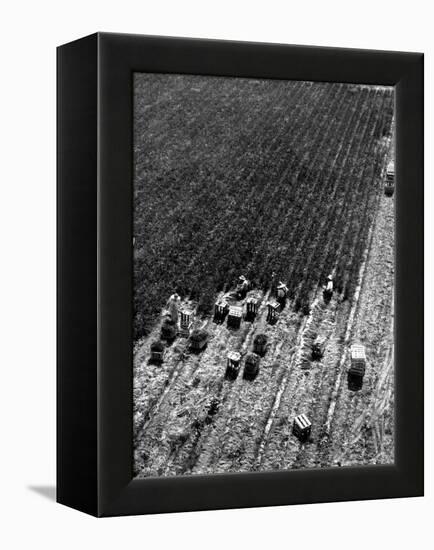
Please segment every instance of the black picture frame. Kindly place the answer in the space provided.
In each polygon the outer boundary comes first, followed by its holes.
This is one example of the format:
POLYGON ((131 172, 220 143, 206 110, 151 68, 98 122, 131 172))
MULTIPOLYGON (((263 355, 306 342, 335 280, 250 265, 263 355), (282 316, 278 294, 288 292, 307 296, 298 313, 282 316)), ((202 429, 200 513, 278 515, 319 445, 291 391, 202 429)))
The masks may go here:
POLYGON ((58 124, 57 159, 58 251, 57 466, 57 501, 96 516, 137 514, 418 496, 423 495, 423 76, 423 54, 392 52, 98 33, 57 48, 57 108, 58 124), (136 71, 392 85, 396 87, 396 294, 395 298, 396 456, 395 465, 164 478, 132 480, 132 246, 132 73, 136 71))

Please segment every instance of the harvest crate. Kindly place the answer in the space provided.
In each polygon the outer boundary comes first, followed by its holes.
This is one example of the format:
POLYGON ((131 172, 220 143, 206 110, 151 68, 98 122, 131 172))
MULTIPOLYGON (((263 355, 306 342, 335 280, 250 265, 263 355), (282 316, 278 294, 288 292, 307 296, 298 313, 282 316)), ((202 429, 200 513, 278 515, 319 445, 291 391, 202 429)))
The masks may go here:
POLYGON ((309 437, 311 433, 311 423, 305 414, 300 414, 294 419, 293 428, 293 434, 301 441, 306 441, 309 437))
POLYGON ((351 367, 358 365, 365 367, 366 361, 366 353, 365 348, 363 345, 359 344, 353 344, 350 349, 351 363, 351 367))
POLYGON ((190 349, 195 352, 199 352, 204 350, 207 344, 208 340, 208 334, 205 330, 196 329, 191 333, 190 338, 189 345, 190 343, 190 349))
POLYGON ((160 341, 155 341, 150 345, 151 354, 150 361, 156 363, 162 363, 164 360, 164 354, 165 348, 164 344, 160 341))
POLYGON ((253 380, 257 375, 259 371, 259 366, 260 360, 258 355, 251 353, 246 358, 244 369, 243 378, 247 380, 253 380))
POLYGON ((387 167, 386 172, 386 179, 384 187, 384 191, 387 197, 388 196, 392 196, 394 192, 395 180, 395 175, 394 162, 390 161, 387 167))
POLYGON ((263 334, 259 334, 255 336, 253 344, 253 352, 260 356, 264 356, 266 352, 267 336, 263 334))
POLYGON ((232 351, 228 353, 227 357, 226 378, 233 380, 237 378, 240 367, 241 356, 239 352, 232 351))
POLYGON ((251 297, 246 300, 246 319, 250 321, 251 320, 252 320, 256 317, 258 309, 258 300, 255 298, 251 297))
POLYGON ((178 332, 180 336, 188 338, 190 334, 190 330, 192 325, 193 314, 193 310, 181 310, 179 313, 179 327, 178 332))
POLYGON ((217 322, 223 322, 229 310, 229 306, 225 300, 220 300, 215 303, 214 312, 214 321, 217 322))
POLYGON ((351 363, 350 367, 348 371, 348 386, 350 390, 355 391, 359 390, 363 384, 363 378, 365 373, 366 365, 366 356, 365 347, 360 344, 353 344, 350 349, 351 363))
POLYGON ((268 308, 267 316, 267 320, 270 324, 274 324, 277 320, 279 316, 280 306, 280 304, 276 301, 271 301, 267 303, 267 310, 268 308))
POLYGON ((239 328, 241 323, 242 315, 242 307, 238 306, 230 306, 229 308, 228 319, 227 323, 229 327, 234 328, 239 328))

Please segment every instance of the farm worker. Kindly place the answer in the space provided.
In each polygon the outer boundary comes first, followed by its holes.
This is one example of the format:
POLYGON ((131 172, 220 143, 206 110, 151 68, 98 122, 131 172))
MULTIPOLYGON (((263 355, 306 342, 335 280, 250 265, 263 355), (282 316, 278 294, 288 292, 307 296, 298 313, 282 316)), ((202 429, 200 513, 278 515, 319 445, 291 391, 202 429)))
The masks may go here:
POLYGON ((181 300, 179 295, 176 292, 170 296, 167 304, 167 308, 172 319, 175 323, 178 321, 178 308, 180 304, 181 300))
POLYGON ((330 274, 327 279, 326 291, 333 292, 333 279, 331 274, 330 274))
POLYGON ((279 284, 277 288, 277 294, 279 298, 285 298, 288 292, 288 287, 281 281, 279 281, 279 284))
POLYGON ((242 287, 246 287, 248 285, 248 281, 244 275, 241 275, 239 278, 239 279, 241 283, 242 287))
POLYGON ((239 282, 236 289, 238 293, 246 293, 249 287, 249 282, 244 275, 240 275, 242 276, 239 276, 239 282))

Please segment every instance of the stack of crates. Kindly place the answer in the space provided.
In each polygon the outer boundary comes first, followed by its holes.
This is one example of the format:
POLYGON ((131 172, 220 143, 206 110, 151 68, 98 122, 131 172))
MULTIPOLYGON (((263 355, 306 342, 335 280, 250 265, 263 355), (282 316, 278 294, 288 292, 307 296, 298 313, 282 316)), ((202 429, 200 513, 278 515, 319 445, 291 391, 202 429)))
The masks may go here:
POLYGON ((348 371, 348 383, 349 389, 354 390, 360 389, 362 387, 366 366, 366 356, 365 347, 360 344, 353 344, 350 349, 351 363, 350 367, 348 371))
POLYGON ((214 322, 220 323, 224 321, 224 319, 228 312, 229 308, 228 303, 224 300, 220 300, 215 303, 214 314, 214 322))
POLYGON ((238 329, 240 326, 243 312, 242 307, 236 306, 230 306, 229 308, 228 319, 227 321, 228 327, 238 329))
POLYGON ((387 167, 386 174, 386 180, 384 188, 384 193, 385 191, 386 196, 392 196, 394 192, 394 181, 395 177, 394 162, 390 161, 387 167))
POLYGON ((182 337, 188 338, 189 337, 192 324, 193 312, 192 310, 181 310, 179 316, 179 325, 178 334, 182 337))

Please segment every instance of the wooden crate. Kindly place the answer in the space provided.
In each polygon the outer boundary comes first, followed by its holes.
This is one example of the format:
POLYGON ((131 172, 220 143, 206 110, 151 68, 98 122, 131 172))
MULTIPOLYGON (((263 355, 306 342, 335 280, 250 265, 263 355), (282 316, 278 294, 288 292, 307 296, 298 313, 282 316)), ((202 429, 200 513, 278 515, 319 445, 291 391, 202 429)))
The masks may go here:
POLYGON ((253 343, 253 352, 260 356, 264 356, 266 352, 267 339, 266 335, 262 334, 259 334, 255 336, 253 343))
POLYGON ((182 337, 188 338, 189 337, 193 319, 193 310, 181 310, 179 313, 179 325, 178 334, 182 337))
POLYGON ((348 388, 352 391, 357 391, 362 388, 366 367, 366 354, 365 347, 360 344, 353 344, 350 349, 351 366, 348 370, 348 388))
POLYGON ((242 315, 243 314, 242 307, 236 306, 230 306, 229 308, 227 324, 228 324, 228 327, 235 328, 239 328, 241 323, 242 315))
POLYGON ((351 367, 358 365, 362 366, 364 368, 366 364, 366 353, 365 348, 363 345, 359 344, 353 344, 350 349, 351 365, 351 367))
POLYGON ((384 192, 386 196, 392 196, 394 192, 395 182, 395 175, 394 162, 390 161, 387 167, 386 171, 386 175, 384 187, 384 192))
POLYGON ((208 342, 208 333, 205 331, 199 330, 195 330, 191 333, 189 342, 190 350, 194 352, 199 352, 204 350, 208 342))
POLYGON ((241 355, 239 352, 232 351, 228 353, 227 357, 226 378, 234 381, 237 377, 240 369, 241 355))
POLYGON ((164 351, 155 351, 151 350, 151 361, 157 363, 162 363, 164 360, 164 351))
POLYGON ((256 317, 258 310, 258 300, 255 298, 251 297, 246 300, 246 319, 248 320, 252 320, 256 317))
POLYGON ((161 363, 164 361, 165 349, 164 343, 160 341, 155 341, 151 344, 150 349, 150 361, 154 363, 161 363))
POLYGON ((267 320, 270 324, 274 324, 277 320, 279 316, 280 308, 280 304, 276 301, 269 301, 267 304, 267 320))
POLYGON ((390 197, 391 196, 394 194, 394 185, 392 184, 386 183, 384 187, 384 191, 385 195, 390 197))
POLYGON ((312 426, 310 421, 305 414, 300 414, 294 419, 293 426, 293 434, 301 441, 306 441, 310 437, 311 431, 311 426, 312 426))
POLYGON ((222 300, 220 300, 215 303, 214 310, 214 322, 223 322, 229 310, 229 307, 226 301, 222 300))
POLYGON ((257 354, 251 353, 246 358, 244 369, 243 378, 247 380, 251 380, 255 379, 259 371, 260 358, 257 354))

